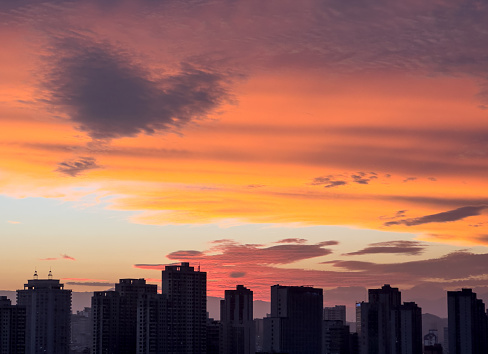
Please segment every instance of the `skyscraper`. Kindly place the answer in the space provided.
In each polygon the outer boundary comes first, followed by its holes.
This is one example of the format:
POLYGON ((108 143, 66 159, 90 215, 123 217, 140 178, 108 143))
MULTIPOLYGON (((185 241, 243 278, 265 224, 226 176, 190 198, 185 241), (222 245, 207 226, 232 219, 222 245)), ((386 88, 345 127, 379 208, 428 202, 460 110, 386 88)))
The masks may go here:
POLYGON ((138 306, 140 297, 145 294, 157 294, 157 285, 147 284, 145 279, 120 279, 119 283, 115 285, 115 291, 109 291, 95 292, 92 298, 93 330, 93 354, 115 353, 120 354, 136 354, 137 342, 138 316, 138 306))
POLYGON ((187 262, 182 262, 181 265, 176 265, 166 266, 162 273, 162 294, 166 296, 168 302, 168 306, 166 318, 168 331, 166 335, 165 353, 178 354, 197 354, 206 353, 206 272, 195 271, 187 262))
POLYGON ((47 279, 38 279, 36 272, 33 279, 28 281, 23 290, 17 290, 17 305, 26 307, 26 354, 43 354, 47 353, 58 354, 69 354, 70 334, 71 306, 71 290, 66 290, 59 280, 52 279, 52 275, 50 271, 47 279))
POLYGON ((342 325, 346 325, 346 306, 344 305, 337 305, 333 307, 325 307, 324 310, 324 315, 323 319, 326 320, 337 320, 342 321, 342 325))
POLYGON ((271 287, 271 316, 264 319, 264 351, 269 352, 302 354, 317 353, 321 353, 322 337, 322 332, 323 290, 311 287, 301 286, 285 286, 275 285, 271 287))
POLYGON ((165 340, 167 336, 167 325, 166 321, 167 303, 166 298, 163 294, 149 293, 139 295, 137 307, 137 349, 136 354, 148 354, 165 353, 164 348, 165 340))
POLYGON ((0 296, 0 354, 9 354, 13 353, 20 354, 25 354, 25 341, 26 311, 25 307, 13 305, 11 305, 11 301, 5 296, 0 296))
POLYGON ((422 354, 421 309, 414 303, 405 303, 401 306, 401 294, 398 288, 392 288, 389 284, 385 284, 381 289, 368 289, 369 303, 361 302, 358 309, 361 325, 359 333, 360 349, 361 354, 422 354))
POLYGON ((397 354, 391 351, 392 338, 394 333, 391 326, 391 311, 401 305, 401 294, 397 288, 392 288, 389 284, 385 284, 381 289, 368 289, 369 303, 361 303, 361 336, 360 340, 361 350, 361 354, 397 354))
POLYGON ((237 285, 236 290, 225 290, 225 300, 221 300, 221 322, 222 328, 223 354, 248 354, 255 353, 255 332, 253 316, 253 292, 242 285, 237 285))
POLYGON ((322 352, 324 354, 350 354, 351 341, 350 336, 349 326, 345 325, 341 320, 323 320, 322 331, 323 329, 322 339, 323 337, 322 352))
POLYGON ((421 308, 419 308, 415 302, 405 302, 404 304, 397 307, 392 310, 391 318, 391 322, 393 333, 393 339, 391 343, 392 347, 391 353, 406 354, 420 354, 423 352, 422 331, 422 323, 421 308))
POLYGON ((487 317, 485 311, 485 304, 472 291, 472 289, 463 289, 460 291, 448 291, 448 320, 449 354, 479 354, 488 352, 488 332, 487 317))

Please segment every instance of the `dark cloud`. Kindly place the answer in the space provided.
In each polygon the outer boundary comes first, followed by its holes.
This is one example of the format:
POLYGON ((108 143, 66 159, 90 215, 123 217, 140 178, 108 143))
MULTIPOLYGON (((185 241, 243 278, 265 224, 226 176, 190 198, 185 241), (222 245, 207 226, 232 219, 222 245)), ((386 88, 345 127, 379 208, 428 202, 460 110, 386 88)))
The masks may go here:
POLYGON ((417 255, 421 254, 425 248, 425 245, 419 242, 415 241, 389 241, 385 242, 373 243, 367 247, 361 250, 353 252, 347 253, 344 255, 354 255, 377 254, 396 254, 417 255))
POLYGON ((289 243, 302 244, 308 241, 306 239, 298 238, 286 238, 288 239, 284 239, 274 242, 277 243, 289 243))
POLYGON ((314 185, 323 185, 325 189, 326 188, 330 188, 348 184, 347 183, 347 182, 343 180, 339 180, 335 179, 335 177, 331 175, 323 177, 318 177, 314 178, 312 182, 309 184, 314 185))
POLYGON ((400 210, 396 212, 395 217, 404 217, 407 210, 400 210))
POLYGON ((417 177, 409 177, 403 180, 404 183, 417 180, 417 177))
POLYGON ((55 171, 74 177, 78 176, 79 174, 92 169, 100 168, 100 166, 96 163, 96 159, 92 157, 80 157, 75 160, 70 160, 58 163, 58 167, 55 171))
POLYGON ((472 216, 480 215, 482 211, 488 207, 487 205, 483 205, 479 206, 470 206, 462 207, 452 210, 435 214, 425 216, 417 218, 404 219, 402 220, 385 222, 384 225, 386 226, 399 225, 414 226, 429 223, 438 223, 451 222, 464 219, 464 218, 472 216))
POLYGON ((62 108, 72 121, 76 123, 80 129, 87 132, 93 139, 109 139, 135 136, 141 133, 152 134, 156 131, 176 130, 183 125, 193 120, 205 117, 220 105, 228 96, 222 75, 182 63, 179 73, 168 75, 150 72, 132 59, 130 54, 106 43, 100 44, 72 38, 60 41, 53 49, 53 68, 44 85, 51 93, 51 103, 62 108))
POLYGON ((231 272, 230 275, 231 278, 240 278, 245 276, 246 274, 246 272, 231 272))
POLYGON ((344 268, 350 271, 362 272, 380 274, 384 274, 386 279, 390 274, 403 275, 407 275, 413 279, 417 278, 418 280, 441 279, 448 280, 461 279, 484 275, 488 275, 488 253, 482 254, 476 254, 466 251, 458 251, 439 258, 415 261, 399 263, 394 263, 382 264, 370 262, 348 261, 335 261, 327 263, 332 264, 337 267, 344 268))
POLYGON ((373 180, 378 179, 377 173, 373 172, 358 172, 348 176, 346 175, 334 175, 322 176, 314 178, 310 184, 313 185, 322 185, 326 188, 330 188, 348 184, 349 183, 353 183, 365 185, 373 180))
POLYGON ((359 184, 369 184, 370 181, 378 178, 376 173, 372 172, 368 173, 364 172, 357 172, 357 174, 351 174, 352 182, 359 184))
POLYGON ((322 246, 325 246, 338 245, 339 243, 340 242, 333 240, 329 240, 331 241, 326 241, 320 242, 316 245, 322 246))
POLYGON ((203 254, 203 253, 199 251, 189 250, 186 251, 182 250, 181 251, 177 251, 172 253, 171 254, 172 257, 169 259, 189 259, 204 255, 203 254))

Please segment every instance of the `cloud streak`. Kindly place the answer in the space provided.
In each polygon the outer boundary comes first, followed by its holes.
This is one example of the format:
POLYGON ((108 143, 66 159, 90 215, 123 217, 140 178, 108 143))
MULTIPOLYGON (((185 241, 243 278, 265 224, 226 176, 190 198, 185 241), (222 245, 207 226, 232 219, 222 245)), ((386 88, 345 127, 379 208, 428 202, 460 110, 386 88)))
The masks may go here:
POLYGON ((42 261, 50 261, 65 260, 76 261, 76 259, 75 258, 70 256, 66 254, 61 254, 60 257, 52 257, 40 259, 42 261))
POLYGON ((415 255, 419 255, 423 252, 425 248, 425 244, 415 241, 388 241, 386 242, 380 242, 371 244, 367 247, 358 251, 348 253, 344 254, 350 256, 357 255, 380 254, 398 254, 415 255))
POLYGON ((92 169, 96 169, 101 167, 96 163, 96 159, 92 157, 80 157, 74 160, 69 160, 58 163, 58 167, 56 171, 69 176, 75 177, 82 173, 92 169))
POLYGON ((488 207, 485 205, 480 206, 470 206, 462 207, 452 210, 448 211, 416 218, 404 219, 396 221, 389 221, 384 223, 385 226, 400 225, 411 226, 415 226, 430 223, 442 223, 458 221, 468 217, 473 216, 480 215, 482 211, 488 207))

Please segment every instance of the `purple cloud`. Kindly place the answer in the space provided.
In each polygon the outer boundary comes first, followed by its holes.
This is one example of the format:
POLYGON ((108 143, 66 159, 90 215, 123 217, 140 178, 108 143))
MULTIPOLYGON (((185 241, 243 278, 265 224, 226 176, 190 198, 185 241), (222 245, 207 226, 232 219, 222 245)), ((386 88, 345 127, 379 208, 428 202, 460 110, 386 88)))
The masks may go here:
POLYGON ((414 226, 429 223, 440 223, 451 222, 461 220, 467 217, 473 216, 480 215, 482 211, 488 207, 488 206, 484 205, 479 206, 470 206, 462 207, 452 210, 435 214, 425 216, 416 218, 404 219, 402 220, 385 222, 384 225, 386 226, 399 225, 414 226))

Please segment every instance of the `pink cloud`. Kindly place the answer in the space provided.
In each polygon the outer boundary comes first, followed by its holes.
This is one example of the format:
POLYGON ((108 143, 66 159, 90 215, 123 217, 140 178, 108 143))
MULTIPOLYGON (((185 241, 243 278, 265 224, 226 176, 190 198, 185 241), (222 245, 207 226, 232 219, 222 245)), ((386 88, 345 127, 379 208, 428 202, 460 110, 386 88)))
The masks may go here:
POLYGON ((63 259, 75 261, 76 260, 75 258, 70 256, 66 254, 62 254, 61 257, 63 259))
POLYGON ((59 258, 52 257, 40 259, 42 261, 50 261, 65 260, 69 260, 73 261, 77 260, 75 258, 70 256, 66 254, 61 254, 59 258))
MULTIPOLYGON (((170 253, 167 257, 175 263, 190 262, 192 266, 201 266, 201 271, 207 272, 208 286, 208 296, 223 296, 224 290, 232 288, 238 284, 244 284, 253 290, 256 299, 269 301, 269 287, 274 284, 295 285, 312 285, 323 289, 341 288, 348 289, 378 287, 385 283, 397 284, 408 288, 422 282, 430 281, 434 278, 439 286, 450 287, 455 279, 477 279, 488 274, 486 266, 488 254, 475 254, 465 251, 455 252, 439 258, 399 263, 384 264, 358 261, 321 261, 320 256, 327 256, 332 252, 320 245, 292 244, 274 246, 242 244, 232 241, 224 241, 206 251, 179 251, 170 253), (318 270, 283 267, 299 260, 313 259, 317 257, 317 263, 335 267, 335 270, 318 270)), ((161 271, 166 264, 135 264, 134 268, 161 271)), ((482 284, 488 284, 488 280, 483 280, 482 284)), ((335 245, 331 241, 325 243, 335 245)), ((334 293, 336 297, 342 296, 334 293)), ((472 283, 467 281, 467 285, 472 283)))

